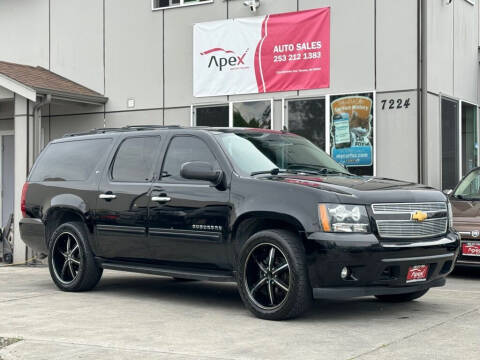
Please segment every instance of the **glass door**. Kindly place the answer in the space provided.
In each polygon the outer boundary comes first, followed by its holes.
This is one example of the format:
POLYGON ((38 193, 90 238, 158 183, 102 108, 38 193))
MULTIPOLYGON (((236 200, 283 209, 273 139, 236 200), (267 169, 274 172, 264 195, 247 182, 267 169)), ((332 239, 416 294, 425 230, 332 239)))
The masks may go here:
POLYGON ((441 100, 442 147, 442 189, 454 189, 460 177, 459 156, 459 107, 458 101, 443 97, 441 100))
POLYGON ((306 138, 323 150, 326 150, 325 137, 325 123, 326 119, 325 106, 325 100, 323 97, 318 99, 311 99, 289 100, 287 103, 287 125, 288 131, 306 138))
POLYGON ((462 176, 474 168, 478 166, 478 146, 477 123, 477 106, 462 102, 461 108, 462 112, 462 176))
POLYGON ((271 129, 273 121, 272 117, 273 113, 272 109, 273 105, 273 100, 262 100, 260 101, 252 101, 236 102, 232 103, 233 127, 243 127, 256 128, 271 129))

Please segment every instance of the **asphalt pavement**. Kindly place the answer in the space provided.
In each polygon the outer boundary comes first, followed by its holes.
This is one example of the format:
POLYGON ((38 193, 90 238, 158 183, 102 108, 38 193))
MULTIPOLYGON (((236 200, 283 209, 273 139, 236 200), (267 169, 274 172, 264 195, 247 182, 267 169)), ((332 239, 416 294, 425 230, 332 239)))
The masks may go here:
POLYGON ((446 287, 433 289, 421 299, 410 303, 398 304, 386 304, 369 297, 349 300, 316 301, 312 310, 302 318, 280 322, 272 322, 256 319, 244 308, 235 285, 204 282, 178 282, 169 278, 110 271, 106 271, 99 285, 94 291, 82 293, 66 293, 58 290, 51 281, 47 267, 0 267, 0 358, 4 360, 71 359, 158 359, 177 360, 226 359, 387 359, 391 360, 412 359, 480 359, 480 269, 461 269, 450 276, 446 287))

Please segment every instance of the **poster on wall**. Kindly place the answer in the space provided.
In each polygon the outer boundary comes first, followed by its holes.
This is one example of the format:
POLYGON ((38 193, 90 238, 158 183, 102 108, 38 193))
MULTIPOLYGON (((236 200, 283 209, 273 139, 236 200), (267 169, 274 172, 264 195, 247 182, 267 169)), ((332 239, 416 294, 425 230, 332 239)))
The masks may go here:
POLYGON ((373 175, 373 95, 373 93, 364 94, 331 96, 330 100, 331 112, 330 126, 331 146, 331 155, 333 159, 347 167, 352 172, 361 175, 373 175))
POLYGON ((195 24, 193 32, 194 44, 193 55, 194 97, 260 93, 325 88, 330 86, 330 7, 312 10, 255 17, 224 20, 195 24))

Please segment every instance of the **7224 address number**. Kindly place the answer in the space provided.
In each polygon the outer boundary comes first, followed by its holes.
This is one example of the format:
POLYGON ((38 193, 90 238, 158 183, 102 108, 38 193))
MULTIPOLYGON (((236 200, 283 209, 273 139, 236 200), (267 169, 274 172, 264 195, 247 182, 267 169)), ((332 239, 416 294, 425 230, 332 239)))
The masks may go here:
POLYGON ((407 109, 411 106, 411 102, 410 98, 403 99, 399 98, 397 99, 389 99, 381 100, 382 108, 382 110, 407 109))

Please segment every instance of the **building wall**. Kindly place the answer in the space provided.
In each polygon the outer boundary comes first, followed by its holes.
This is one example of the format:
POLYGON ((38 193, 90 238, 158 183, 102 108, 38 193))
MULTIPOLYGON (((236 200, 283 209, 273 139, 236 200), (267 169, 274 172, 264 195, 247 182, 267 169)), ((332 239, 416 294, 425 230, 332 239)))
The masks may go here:
POLYGON ((428 66, 427 75, 427 87, 428 93, 426 126, 427 132, 426 138, 427 164, 427 184, 440 188, 442 184, 441 159, 442 154, 441 139, 441 120, 440 97, 444 96, 477 105, 479 101, 479 63, 478 50, 480 42, 479 33, 479 2, 475 1, 473 6, 471 2, 464 0, 457 0, 450 3, 446 1, 427 1, 427 62, 428 66))
POLYGON ((29 65, 42 66, 48 69, 49 65, 49 0, 24 0, 20 1, 12 0, 4 0, 0 2, 0 59, 5 61, 16 62, 29 65))
MULTIPOLYGON (((17 62, 43 65, 58 73, 110 97, 105 109, 106 113, 127 110, 127 99, 135 98, 135 110, 187 107, 196 103, 221 103, 231 100, 251 99, 259 96, 238 96, 195 99, 192 94, 192 47, 193 23, 230 18, 253 16, 241 1, 226 1, 216 0, 213 4, 209 4, 156 11, 151 11, 151 0, 105 0, 104 4, 100 1, 90 0, 79 3, 73 0, 26 1, 36 6, 20 6, 17 0, 3 0, 1 7, 17 9, 10 21, 25 15, 44 27, 35 33, 45 39, 38 47, 43 50, 42 57, 25 54, 26 42, 18 41, 18 34, 6 40, 3 48, 8 50, 12 55, 0 53, 0 58, 17 62)), ((385 91, 416 88, 416 27, 409 27, 405 33, 404 23, 416 17, 416 0, 404 0, 400 6, 396 0, 358 0, 354 2, 347 0, 262 0, 262 4, 256 15, 293 11, 330 6, 332 11, 331 87, 328 89, 269 94, 273 98, 279 99, 288 96, 308 96, 371 90, 385 91), (394 21, 388 20, 394 14, 394 21)), ((83 112, 74 106, 69 109, 53 106, 51 114, 62 115, 83 112)), ((3 20, 4 12, 0 12, 0 31, 8 27, 3 20)), ((132 113, 132 118, 141 117, 140 113, 132 113)), ((190 117, 190 113, 182 112, 183 116, 190 117)))
MULTIPOLYGON (((105 106, 53 104, 43 111, 46 142, 67 132, 87 130, 93 127, 110 127, 144 123, 189 125, 191 120, 191 106, 197 104, 222 104, 232 101, 269 97, 275 99, 274 114, 274 128, 281 128, 282 98, 321 96, 353 92, 376 91, 377 175, 416 181, 418 177, 417 111, 418 107, 418 0, 262 0, 256 15, 302 10, 331 6, 331 87, 326 89, 255 95, 243 95, 193 98, 192 32, 194 23, 222 19, 253 16, 240 0, 216 0, 211 4, 151 11, 151 0, 89 0, 81 2, 70 0, 3 0, 0 4, 0 31, 11 35, 0 38, 0 59, 43 66, 104 94, 110 99, 105 106), (406 111, 387 111, 379 106, 381 100, 409 98, 412 106, 406 111), (135 99, 135 108, 127 108, 128 99, 135 99), (388 141, 399 132, 401 141, 388 141), (408 146, 408 151, 397 151, 403 146, 408 146), (395 163, 390 157, 395 154, 395 163)), ((428 90, 432 96, 444 94, 478 104, 478 81, 479 9, 478 0, 474 6, 464 0, 456 0, 447 6, 447 0, 427 1, 428 79, 428 90)), ((440 115, 433 106, 439 102, 429 98, 427 126, 435 132, 440 115)), ((427 158, 438 158, 440 154, 436 136, 426 142, 427 158)), ((427 182, 438 186, 438 170, 429 162, 427 182)))

